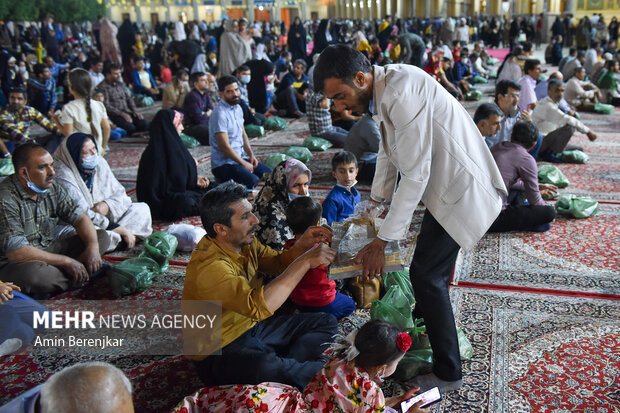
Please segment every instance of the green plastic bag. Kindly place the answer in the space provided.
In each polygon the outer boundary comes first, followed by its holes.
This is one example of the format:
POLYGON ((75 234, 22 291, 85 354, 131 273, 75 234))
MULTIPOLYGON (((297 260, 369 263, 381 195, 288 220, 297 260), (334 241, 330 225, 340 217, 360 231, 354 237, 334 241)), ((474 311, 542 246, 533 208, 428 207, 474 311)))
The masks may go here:
POLYGON ((380 319, 389 322, 397 327, 402 331, 408 327, 412 327, 411 314, 411 310, 408 318, 404 315, 396 308, 391 305, 386 303, 381 300, 374 300, 371 306, 370 313, 371 319, 380 319))
POLYGON ((575 218, 581 219, 593 216, 599 211, 599 203, 590 197, 580 197, 570 194, 563 194, 558 199, 555 205, 556 210, 563 215, 573 216, 575 218))
POLYGON ((538 174, 539 182, 545 184, 551 184, 555 185, 560 188, 568 187, 569 182, 565 175, 561 171, 560 169, 555 166, 551 165, 543 165, 539 167, 538 174))
POLYGON ((594 110, 596 113, 603 114, 613 114, 615 109, 613 105, 609 104, 600 103, 596 103, 594 106, 594 110))
POLYGON ((284 153, 284 154, 294 158, 304 163, 306 163, 312 159, 313 159, 313 155, 308 148, 299 146, 290 146, 284 153))
POLYGON ((497 72, 498 71, 490 70, 488 74, 489 74, 489 78, 492 79, 496 79, 498 75, 497 72))
POLYGON ((432 371, 433 359, 433 351, 428 347, 427 349, 417 349, 406 352, 403 358, 399 363, 393 377, 398 380, 405 381, 418 375, 430 373, 432 371))
POLYGON ((470 92, 466 93, 465 98, 468 101, 479 101, 482 97, 482 92, 481 92, 478 90, 471 90, 470 92))
POLYGON ((474 351, 472 346, 469 340, 461 328, 457 328, 457 333, 459 348, 460 356, 461 360, 470 360, 473 355, 474 351))
POLYGON ((386 290, 389 290, 391 286, 395 285, 399 286, 404 295, 406 296, 409 302, 409 306, 412 307, 415 303, 415 299, 408 271, 404 270, 403 271, 391 272, 387 273, 383 276, 383 280, 384 284, 386 290))
POLYGON ((472 77, 472 83, 481 84, 487 84, 488 82, 488 80, 482 76, 476 75, 472 77))
POLYGON ((153 259, 146 257, 136 257, 123 261, 116 265, 108 271, 108 278, 112 291, 117 297, 142 292, 151 285, 154 278, 159 274, 160 266, 153 259))
POLYGON ((565 151, 560 154, 556 157, 560 158, 563 162, 579 164, 584 164, 588 162, 589 158, 587 154, 582 151, 578 150, 571 150, 569 151, 565 151))
POLYGON ((265 131, 264 127, 257 125, 250 124, 245 126, 245 130, 247 135, 251 138, 262 137, 265 135, 265 131))
POLYGON ((312 137, 306 138, 303 142, 303 146, 307 148, 312 151, 324 151, 332 147, 334 145, 329 141, 319 137, 312 137))
POLYGON ((158 231, 152 233, 145 241, 145 246, 144 250, 140 255, 140 257, 147 257, 153 259, 159 266, 159 273, 162 273, 168 269, 168 260, 175 252, 178 245, 178 240, 174 235, 164 232, 158 231))
POLYGON ((488 58, 487 59, 487 65, 495 65, 499 63, 499 59, 490 57, 488 58))
POLYGON ((5 158, 1 160, 0 161, 0 176, 7 176, 11 175, 16 172, 15 171, 12 161, 13 160, 9 158, 5 158))
POLYGON ((140 94, 135 97, 135 102, 138 107, 149 107, 153 105, 154 103, 154 99, 148 95, 144 95, 140 94))
POLYGON ((265 159, 264 164, 273 170, 277 165, 286 160, 290 158, 290 156, 280 153, 276 153, 278 154, 271 154, 265 159))
POLYGON ((181 133, 180 137, 184 145, 188 148, 192 148, 196 147, 200 145, 200 142, 196 139, 188 135, 181 133))
POLYGON ((277 116, 271 116, 266 119, 263 125, 266 130, 272 130, 274 131, 283 130, 287 128, 287 123, 284 119, 277 116))

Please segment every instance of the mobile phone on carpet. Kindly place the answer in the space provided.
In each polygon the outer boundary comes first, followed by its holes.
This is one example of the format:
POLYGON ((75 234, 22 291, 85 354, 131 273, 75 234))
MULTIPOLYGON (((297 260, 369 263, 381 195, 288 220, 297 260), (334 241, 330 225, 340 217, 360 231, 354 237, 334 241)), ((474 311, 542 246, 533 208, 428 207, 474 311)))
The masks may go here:
POLYGON ((406 413, 408 409, 419 401, 422 400, 425 402, 419 407, 423 408, 427 407, 441 400, 442 398, 441 394, 438 387, 435 387, 421 394, 407 400, 401 403, 401 412, 406 413))

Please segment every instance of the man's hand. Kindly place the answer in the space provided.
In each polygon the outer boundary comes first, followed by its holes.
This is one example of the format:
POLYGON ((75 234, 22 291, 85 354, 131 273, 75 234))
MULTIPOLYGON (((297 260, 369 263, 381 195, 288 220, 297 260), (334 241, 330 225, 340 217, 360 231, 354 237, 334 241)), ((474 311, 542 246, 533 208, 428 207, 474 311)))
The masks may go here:
POLYGON ((142 114, 141 114, 137 112, 133 112, 133 114, 137 119, 142 120, 143 118, 142 114))
POLYGON ((6 283, 0 282, 0 304, 8 301, 13 298, 13 291, 21 291, 20 287, 14 284, 7 282, 6 283))
POLYGON ((529 121, 531 120, 531 116, 529 111, 522 111, 519 116, 520 119, 523 120, 529 121))
POLYGON ((116 228, 112 231, 117 233, 120 235, 127 245, 127 249, 130 249, 134 247, 136 239, 136 236, 130 231, 127 228, 120 226, 116 228))
POLYGON ((68 261, 62 268, 71 276, 73 280, 75 285, 80 285, 86 282, 89 278, 89 274, 84 265, 80 262, 71 258, 67 257, 68 261))
POLYGON ((201 188, 206 188, 209 186, 210 182, 208 178, 203 176, 200 176, 198 177, 197 186, 201 188))
POLYGON ((336 257, 336 251, 332 249, 323 243, 319 243, 301 256, 300 259, 305 260, 308 264, 309 268, 311 269, 319 267, 326 267, 333 262, 336 257))
POLYGON ((321 226, 313 226, 308 228, 295 244, 295 246, 298 246, 302 251, 306 251, 311 248, 318 243, 327 243, 331 242, 332 237, 333 233, 332 229, 326 225, 321 226))
POLYGON ((554 198, 557 193, 557 191, 558 187, 552 184, 539 184, 539 188, 541 195, 542 196, 547 199, 551 199, 554 198))
POLYGON ((593 132, 591 131, 587 133, 587 137, 588 137, 590 141, 595 141, 597 139, 597 135, 593 132))
POLYGON ((259 162, 258 161, 256 157, 252 154, 249 160, 253 167, 254 168, 256 168, 257 167, 259 162))
POLYGON ((241 165, 247 170, 251 173, 254 171, 254 166, 250 162, 243 160, 242 161, 241 165))
POLYGON ((132 118, 129 114, 125 113, 122 113, 121 116, 124 120, 130 123, 134 122, 133 121, 132 118))
POLYGON ((355 263, 363 265, 362 278, 366 278, 380 276, 385 272, 385 247, 387 242, 378 238, 376 238, 361 249, 356 256, 355 263))
POLYGON ((100 269, 102 265, 102 261, 101 256, 98 250, 98 246, 93 247, 87 247, 78 258, 79 262, 83 263, 89 275, 91 275, 95 272, 100 269))
POLYGON ((94 205, 92 209, 93 211, 105 216, 107 215, 109 211, 109 207, 107 203, 104 201, 102 201, 95 204, 94 205))

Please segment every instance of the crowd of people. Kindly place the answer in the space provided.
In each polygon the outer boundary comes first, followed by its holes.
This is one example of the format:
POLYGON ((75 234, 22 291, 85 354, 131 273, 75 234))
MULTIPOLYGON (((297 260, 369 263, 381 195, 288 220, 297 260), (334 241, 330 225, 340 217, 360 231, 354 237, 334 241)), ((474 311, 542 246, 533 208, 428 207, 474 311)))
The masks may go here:
MULTIPOLYGON (((409 272, 416 300, 414 317, 424 319, 434 357, 433 372, 408 382, 415 392, 438 386, 444 392, 458 390, 463 382, 456 329, 448 288, 460 248, 470 249, 488 232, 549 231, 556 209, 544 201, 556 197, 557 187, 538 183, 537 161, 571 162, 566 150, 585 150, 569 142, 577 131, 595 142, 598 136, 579 119, 579 112, 596 110, 598 103, 620 105, 617 19, 607 25, 602 16, 555 19, 545 62, 559 67, 547 76, 533 53, 542 43, 543 16, 434 19, 328 20, 271 24, 226 18, 218 25, 201 22, 160 23, 148 29, 126 19, 119 27, 104 17, 93 23, 60 25, 49 14, 42 23, 0 23, 0 156, 11 161, 16 172, 0 182, 0 312, 9 323, 0 333, 0 356, 13 353, 33 339, 24 314, 46 310, 36 302, 82 286, 107 270, 101 254, 132 248, 151 234, 154 220, 173 222, 185 217, 200 216, 206 233, 194 250, 186 272, 182 300, 216 300, 222 302, 223 330, 221 354, 191 356, 205 388, 184 399, 175 411, 211 411, 232 400, 240 406, 252 400, 233 397, 248 390, 259 391, 271 412, 295 405, 301 411, 363 410, 380 411, 410 397, 385 398, 378 384, 393 372, 409 346, 408 335, 386 322, 373 321, 333 343, 339 320, 353 313, 357 303, 326 275, 334 256, 329 225, 346 220, 361 202, 357 181, 372 184, 368 209, 389 209, 376 238, 357 253, 363 277, 380 277, 385 271, 385 243, 405 237, 415 208, 421 200, 426 207, 409 272), (273 115, 307 120, 309 132, 341 149, 330 162, 335 185, 321 205, 309 191, 313 171, 293 157, 271 169, 256 158, 245 125, 261 125, 273 115), (105 159, 110 141, 129 136, 149 137, 139 162, 136 189, 138 202, 132 202, 105 159), (185 134, 210 147, 212 180, 198 174, 197 162, 182 141, 185 134), (479 104, 472 118, 460 101, 470 96, 477 82, 495 81, 493 101, 479 104), (494 62, 488 52, 501 44, 510 51, 503 62, 494 62), (162 105, 152 119, 145 119, 141 106, 162 105), (283 316, 279 311, 289 299, 296 314, 283 316)), ((94 363, 66 368, 19 402, 22 409, 37 403, 44 412, 58 411, 60 403, 82 403, 79 393, 62 402, 56 393, 80 378, 95 386, 104 382, 120 391, 100 405, 131 412, 131 384, 114 366, 94 363)), ((409 412, 427 411, 418 402, 409 412)), ((205 337, 193 337, 206 348, 209 343, 205 337)))

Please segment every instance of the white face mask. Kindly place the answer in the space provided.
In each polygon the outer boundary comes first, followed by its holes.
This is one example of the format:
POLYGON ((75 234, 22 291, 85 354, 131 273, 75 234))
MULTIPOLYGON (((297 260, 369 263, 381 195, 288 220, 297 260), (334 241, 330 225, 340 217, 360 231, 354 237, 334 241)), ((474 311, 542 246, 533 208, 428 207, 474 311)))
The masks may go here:
POLYGON ((250 80, 251 80, 251 76, 249 75, 243 75, 240 77, 240 81, 244 84, 249 84, 250 80))

